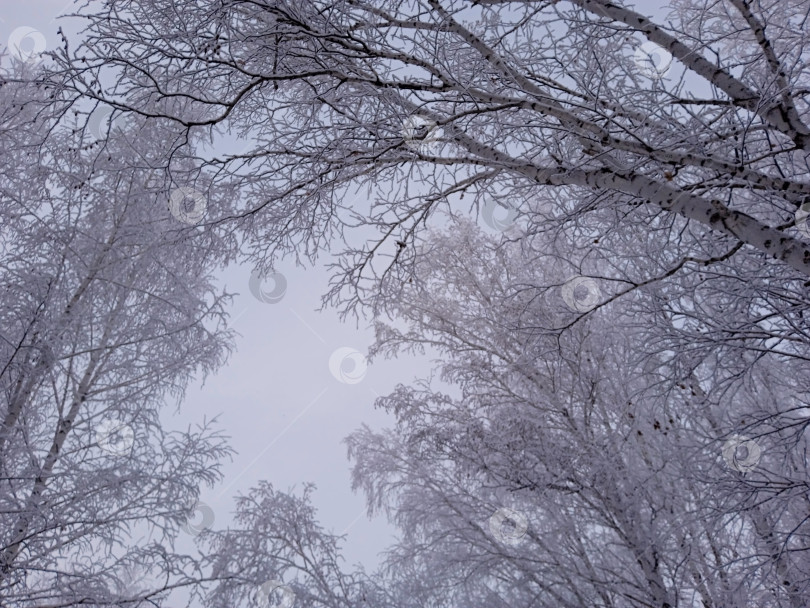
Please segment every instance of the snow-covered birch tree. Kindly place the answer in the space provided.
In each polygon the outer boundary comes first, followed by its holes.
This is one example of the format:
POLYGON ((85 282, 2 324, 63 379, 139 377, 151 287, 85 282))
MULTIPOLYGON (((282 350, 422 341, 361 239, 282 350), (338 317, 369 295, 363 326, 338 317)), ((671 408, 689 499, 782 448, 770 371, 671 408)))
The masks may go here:
POLYGON ((178 131, 177 148, 185 147, 183 133, 234 132, 246 143, 239 153, 195 155, 197 169, 242 192, 238 212, 209 215, 207 222, 239 225, 253 260, 270 266, 277 255, 307 256, 347 239, 346 249, 334 260, 335 278, 328 298, 345 310, 361 303, 376 311, 412 280, 421 231, 443 215, 472 211, 497 228, 518 220, 529 234, 555 234, 572 243, 562 249, 568 266, 562 282, 578 275, 602 280, 603 299, 620 299, 639 289, 657 290, 656 341, 689 363, 713 356, 739 357, 741 352, 773 350, 805 360, 809 228, 806 147, 806 30, 802 3, 686 0, 641 11, 599 0, 554 2, 449 1, 300 3, 278 0, 261 3, 110 0, 85 6, 86 40, 59 54, 56 76, 75 92, 155 120, 170 119, 178 131))
POLYGON ((369 264, 376 252, 396 256, 401 268, 413 255, 407 249, 399 255, 397 241, 410 244, 437 208, 496 203, 528 213, 528 201, 565 194, 571 205, 549 209, 557 219, 573 222, 594 210, 611 210, 617 231, 651 214, 666 223, 679 216, 663 242, 669 244, 685 229, 698 232, 733 258, 741 248, 756 251, 759 268, 776 258, 785 274, 805 279, 810 272, 810 238, 804 234, 808 146, 806 36, 804 3, 682 0, 665 7, 638 9, 604 0, 537 1, 453 0, 294 2, 289 0, 196 2, 176 0, 110 0, 86 5, 87 39, 59 56, 75 90, 146 116, 168 116, 188 132, 218 128, 242 135, 247 145, 238 153, 200 159, 201 166, 236 180, 246 195, 242 217, 258 258, 289 250, 303 256, 328 243, 329 232, 362 222, 379 231, 371 246, 352 248, 333 296, 350 298, 374 276, 369 264), (370 187, 371 207, 351 203, 360 186, 370 187))
POLYGON ((246 495, 238 497, 235 521, 227 530, 207 530, 200 535, 200 542, 205 547, 206 565, 210 570, 210 578, 216 581, 205 599, 205 605, 213 608, 221 606, 273 606, 287 608, 362 608, 387 605, 377 600, 380 585, 360 571, 347 573, 341 550, 341 537, 325 531, 318 522, 311 501, 313 486, 306 485, 301 494, 280 492, 263 481, 246 495))
MULTIPOLYGON (((802 607, 810 589, 808 550, 808 407, 801 362, 773 353, 742 361, 709 360, 684 369, 681 359, 648 344, 655 336, 656 324, 627 298, 600 307, 584 321, 561 333, 546 329, 573 320, 581 312, 555 303, 545 292, 546 283, 565 279, 564 256, 549 243, 526 237, 507 243, 485 236, 468 220, 459 220, 427 242, 414 271, 419 279, 400 291, 387 307, 397 323, 379 323, 376 353, 393 356, 407 349, 436 349, 440 358, 436 377, 455 387, 449 391, 428 381, 402 387, 379 402, 397 416, 397 426, 389 432, 357 431, 348 442, 355 461, 355 485, 366 492, 371 510, 387 512, 403 535, 385 562, 399 584, 415 586, 423 604, 455 606, 768 606, 802 607)), ((638 290, 631 300, 651 297, 638 290)))
POLYGON ((0 215, 3 225, 0 277, 0 605, 21 607, 114 606, 156 606, 174 587, 192 588, 200 574, 196 560, 173 549, 178 529, 192 513, 202 484, 213 484, 219 477, 219 461, 230 453, 219 431, 209 422, 189 426, 186 432, 165 431, 158 412, 182 395, 188 382, 216 370, 228 353, 231 335, 223 323, 228 296, 217 291, 212 274, 217 265, 230 257, 233 247, 211 231, 199 231, 173 216, 162 193, 165 174, 150 168, 169 146, 158 124, 123 123, 102 137, 80 127, 79 106, 65 103, 31 66, 19 66, 3 77, 0 142, 0 215))

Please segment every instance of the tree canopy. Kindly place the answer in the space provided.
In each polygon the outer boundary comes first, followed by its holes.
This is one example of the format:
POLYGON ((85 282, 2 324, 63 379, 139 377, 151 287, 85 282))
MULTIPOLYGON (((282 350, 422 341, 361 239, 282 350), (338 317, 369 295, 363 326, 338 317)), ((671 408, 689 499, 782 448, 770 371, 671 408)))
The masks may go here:
POLYGON ((0 214, 3 220, 0 451, 0 599, 21 606, 167 606, 176 588, 211 608, 234 604, 318 607, 733 607, 802 608, 810 595, 810 479, 808 475, 808 288, 810 284, 810 130, 807 1, 793 0, 677 0, 655 7, 604 0, 96 0, 76 9, 84 28, 38 65, 18 61, 2 75, 0 214), (360 428, 346 439, 355 488, 365 493, 370 513, 385 513, 400 535, 374 574, 342 565, 340 538, 319 526, 308 487, 298 496, 263 483, 238 499, 232 527, 200 530, 195 557, 176 550, 177 533, 229 450, 213 426, 171 435, 160 427, 159 409, 195 377, 221 368, 231 347, 226 295, 214 288, 214 271, 232 260, 250 263, 267 275, 281 257, 309 263, 329 255, 332 282, 323 302, 375 326, 371 357, 436 356, 436 372, 376 400, 394 417, 392 429, 360 428), (125 541, 132 527, 157 528, 159 540, 132 548, 125 541), (131 585, 135 563, 161 572, 151 586, 131 585))

